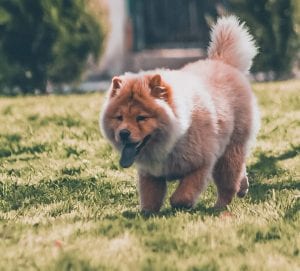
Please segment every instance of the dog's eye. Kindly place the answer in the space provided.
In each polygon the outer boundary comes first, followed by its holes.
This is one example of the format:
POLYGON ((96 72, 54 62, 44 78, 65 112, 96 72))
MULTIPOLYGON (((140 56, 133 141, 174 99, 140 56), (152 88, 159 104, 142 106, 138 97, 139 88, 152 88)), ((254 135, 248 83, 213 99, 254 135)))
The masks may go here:
POLYGON ((123 121, 123 116, 121 115, 119 115, 115 117, 118 121, 123 121))
POLYGON ((137 122, 144 121, 148 118, 146 116, 138 115, 136 118, 136 120, 137 122))

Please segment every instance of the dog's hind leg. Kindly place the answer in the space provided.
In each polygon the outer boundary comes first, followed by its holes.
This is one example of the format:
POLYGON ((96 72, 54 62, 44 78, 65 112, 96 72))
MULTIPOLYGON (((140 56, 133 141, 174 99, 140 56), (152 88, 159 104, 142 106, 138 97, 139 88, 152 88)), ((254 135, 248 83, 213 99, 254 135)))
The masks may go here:
POLYGON ((245 148, 243 144, 236 143, 232 142, 226 149, 223 155, 220 157, 215 166, 213 173, 214 180, 217 187, 218 193, 218 198, 215 207, 220 208, 224 207, 230 203, 237 192, 239 197, 245 196, 248 191, 248 179, 246 175, 245 158, 245 148))

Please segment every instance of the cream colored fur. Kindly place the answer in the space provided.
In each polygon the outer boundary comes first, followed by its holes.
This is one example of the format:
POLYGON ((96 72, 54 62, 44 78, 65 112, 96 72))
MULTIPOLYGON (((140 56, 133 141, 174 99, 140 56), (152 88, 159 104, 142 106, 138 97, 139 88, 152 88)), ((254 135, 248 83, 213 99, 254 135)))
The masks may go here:
POLYGON ((212 30, 211 35, 211 42, 208 49, 208 58, 213 59, 219 60, 236 68, 245 73, 248 72, 252 64, 252 60, 257 53, 257 49, 253 40, 253 39, 244 23, 240 23, 238 19, 234 16, 232 16, 219 18, 212 30))
MULTIPOLYGON (((168 124, 162 132, 163 136, 159 142, 151 144, 151 139, 141 153, 137 156, 136 163, 139 173, 139 184, 142 210, 147 212, 158 211, 162 204, 166 187, 164 183, 168 180, 180 179, 178 188, 171 197, 171 206, 176 207, 192 207, 205 187, 209 179, 213 177, 218 189, 217 207, 222 207, 230 203, 234 195, 244 196, 248 189, 248 183, 245 167, 246 158, 249 153, 250 146, 254 141, 259 128, 259 115, 256 100, 251 89, 249 82, 245 75, 249 71, 253 58, 257 52, 253 40, 244 24, 240 24, 235 16, 219 18, 211 33, 211 42, 208 49, 208 59, 189 64, 179 70, 157 70, 124 75, 120 77, 123 82, 139 82, 142 86, 147 84, 146 76, 160 74, 162 81, 171 87, 173 101, 172 105, 162 99, 157 98, 156 103, 168 116, 168 124)), ((101 121, 101 126, 104 126, 107 103, 102 112, 101 121)), ((104 134, 112 141, 103 128, 104 134)))

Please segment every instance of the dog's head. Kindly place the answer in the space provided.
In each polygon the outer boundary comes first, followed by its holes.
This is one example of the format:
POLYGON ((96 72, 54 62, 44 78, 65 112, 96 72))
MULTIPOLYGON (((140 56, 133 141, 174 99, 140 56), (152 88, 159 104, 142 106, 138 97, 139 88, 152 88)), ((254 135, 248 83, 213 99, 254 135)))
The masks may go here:
POLYGON ((113 78, 110 89, 108 93, 108 101, 102 113, 102 121, 101 125, 103 131, 106 136, 121 153, 120 164, 123 167, 130 167, 139 155, 147 151, 151 151, 153 144, 160 141, 160 137, 168 130, 168 126, 170 122, 170 113, 172 102, 172 93, 169 87, 162 80, 160 74, 150 75, 127 75, 113 78))

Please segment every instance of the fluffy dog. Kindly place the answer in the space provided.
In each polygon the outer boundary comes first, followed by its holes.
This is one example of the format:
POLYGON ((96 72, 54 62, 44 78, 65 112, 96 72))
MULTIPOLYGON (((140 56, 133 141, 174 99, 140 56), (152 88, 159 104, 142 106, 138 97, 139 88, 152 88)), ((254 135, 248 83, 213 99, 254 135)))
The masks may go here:
POLYGON ((258 131, 259 123, 259 116, 256 101, 246 76, 257 51, 253 40, 244 25, 240 23, 235 16, 219 18, 211 33, 211 42, 208 49, 208 58, 187 65, 179 70, 171 70, 159 69, 136 74, 128 73, 118 77, 114 77, 100 116, 100 124, 103 134, 121 154, 120 163, 121 167, 130 167, 135 161, 138 171, 138 180, 141 209, 145 212, 156 212, 160 210, 166 193, 166 181, 171 180, 179 180, 179 185, 169 200, 173 208, 189 208, 193 207, 199 195, 205 188, 209 179, 213 178, 217 187, 218 195, 215 207, 223 207, 231 202, 235 194, 242 198, 248 191, 248 182, 245 163, 251 144, 254 140, 258 131))

